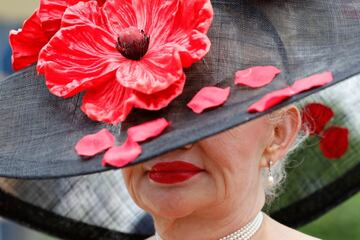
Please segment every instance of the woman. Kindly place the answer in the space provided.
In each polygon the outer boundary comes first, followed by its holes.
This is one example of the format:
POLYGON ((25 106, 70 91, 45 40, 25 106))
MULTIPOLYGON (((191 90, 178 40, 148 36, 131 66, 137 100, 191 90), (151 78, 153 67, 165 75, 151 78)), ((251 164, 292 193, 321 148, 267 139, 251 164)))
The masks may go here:
MULTIPOLYGON (((342 109, 337 98, 346 101, 346 109, 355 108, 360 100, 354 95, 342 91, 357 88, 357 79, 345 81, 360 72, 359 24, 355 13, 360 8, 355 0, 341 4, 336 0, 303 2, 293 1, 150 0, 44 1, 36 12, 25 22, 22 30, 12 31, 10 37, 13 50, 13 67, 19 72, 0 82, 0 176, 18 178, 57 178, 83 175, 133 165, 124 170, 125 181, 135 202, 154 217, 158 239, 234 239, 239 232, 255 239, 305 239, 309 238, 276 222, 260 212, 267 196, 272 196, 273 189, 281 179, 283 160, 296 140, 301 124, 299 111, 293 105, 267 116, 267 110, 278 109, 328 87, 333 91, 315 100, 339 107, 333 110, 318 103, 310 108, 316 123, 310 134, 315 141, 306 161, 298 160, 304 167, 290 177, 292 185, 284 191, 289 198, 272 213, 285 223, 295 225, 310 221, 351 193, 359 185, 354 181, 342 191, 326 194, 329 190, 340 188, 332 182, 342 183, 342 178, 351 173, 351 169, 359 160, 356 156, 356 139, 350 139, 344 115, 356 118, 355 110, 340 115, 342 109), (344 125, 334 128, 330 122, 334 116, 344 125), (158 120, 167 127, 159 129, 159 125, 145 125, 158 120), (82 102, 79 97, 69 98, 84 91, 82 102), (140 127, 143 131, 133 132, 140 127)), ((0 208, 0 214, 26 222, 33 221, 33 227, 45 229, 64 238, 85 239, 99 239, 111 236, 144 239, 135 234, 141 232, 132 226, 138 223, 137 214, 126 216, 119 210, 118 205, 128 206, 109 194, 120 192, 117 181, 102 185, 106 177, 101 178, 100 184, 94 184, 92 177, 80 177, 91 179, 81 192, 96 194, 91 197, 80 194, 77 201, 68 193, 79 189, 70 182, 56 197, 43 190, 45 197, 52 196, 46 203, 41 196, 35 205, 32 200, 39 193, 34 186, 24 193, 15 193, 2 186, 0 193, 10 207, 0 208), (64 220, 63 224, 38 220, 42 218, 64 220), (19 205, 27 211, 21 215, 13 212, 19 205), (15 202, 13 197, 22 199, 22 194, 31 196, 22 202, 15 202), (40 213, 41 218, 33 218, 33 213, 40 213), (66 202, 61 210, 56 205, 66 202)), ((357 131, 350 123, 348 128, 357 131)))
MULTIPOLYGON (((265 190, 274 187, 267 184, 270 179, 262 173, 267 169, 274 167, 286 156, 287 152, 296 139, 300 126, 301 120, 298 108, 292 105, 268 116, 262 117, 253 121, 163 155, 156 158, 151 161, 123 170, 124 179, 131 196, 138 206, 151 214, 154 219, 157 233, 163 239, 192 239, 201 240, 220 239, 238 230, 253 220, 263 207, 265 202, 265 190), (190 170, 184 163, 191 163, 197 170, 190 170)), ((264 219, 259 229, 251 239, 315 239, 285 226, 275 221, 268 216, 264 214, 264 219)))

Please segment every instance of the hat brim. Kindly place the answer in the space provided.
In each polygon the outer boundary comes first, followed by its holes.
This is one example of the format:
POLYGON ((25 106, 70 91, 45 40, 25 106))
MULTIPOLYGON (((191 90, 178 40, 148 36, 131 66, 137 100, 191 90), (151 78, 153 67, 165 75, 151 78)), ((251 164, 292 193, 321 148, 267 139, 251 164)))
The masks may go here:
MULTIPOLYGON (((101 166, 101 154, 87 161, 75 154, 74 147, 77 141, 86 134, 93 133, 105 127, 110 129, 121 142, 124 138, 127 127, 160 117, 164 117, 173 124, 163 135, 141 145, 144 152, 133 164, 142 162, 182 146, 202 139, 261 116, 266 113, 248 113, 247 108, 267 93, 288 86, 298 79, 327 70, 334 72, 334 80, 331 84, 295 96, 271 109, 271 111, 301 99, 308 95, 341 82, 360 72, 360 45, 357 39, 349 37, 360 35, 360 28, 353 28, 350 34, 343 37, 342 33, 357 20, 344 17, 345 24, 334 29, 328 22, 337 22, 332 12, 326 12, 316 20, 303 18, 304 8, 295 4, 278 5, 259 2, 255 3, 212 1, 215 13, 215 18, 208 35, 212 42, 212 47, 205 59, 186 70, 187 79, 183 94, 176 99, 167 107, 159 111, 134 110, 121 127, 111 126, 89 120, 80 110, 81 96, 76 96, 70 99, 61 99, 50 94, 45 85, 43 77, 37 74, 33 66, 16 73, 0 82, 0 176, 23 178, 52 178, 87 174, 110 170, 101 166), (275 65, 283 71, 273 83, 263 88, 255 89, 234 86, 233 79, 236 71, 255 65, 275 65), (224 106, 196 115, 185 104, 204 86, 231 86, 231 97, 224 106), (291 22, 282 21, 277 16, 286 16, 290 11, 292 15, 291 22), (301 31, 292 31, 302 24, 306 24, 307 28, 301 31), (326 36, 313 35, 318 31, 326 32, 326 36)), ((317 13, 314 5, 313 12, 306 8, 307 14, 317 13)), ((312 3, 322 7, 330 3, 312 3)), ((341 9, 332 9, 342 14, 341 9)))

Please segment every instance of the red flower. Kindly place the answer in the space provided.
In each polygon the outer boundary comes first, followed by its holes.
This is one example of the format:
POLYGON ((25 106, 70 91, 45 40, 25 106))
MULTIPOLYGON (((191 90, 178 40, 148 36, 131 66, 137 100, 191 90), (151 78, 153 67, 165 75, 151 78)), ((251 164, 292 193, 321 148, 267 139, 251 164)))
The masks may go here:
POLYGON ((337 159, 343 156, 346 152, 349 146, 349 130, 346 128, 339 127, 335 126, 328 128, 324 133, 321 138, 320 145, 320 149, 324 155, 326 157, 330 159, 337 159))
POLYGON ((53 94, 63 97, 69 97, 86 90, 83 100, 82 109, 91 119, 116 124, 124 120, 133 107, 151 110, 157 110, 166 106, 181 93, 184 85, 185 77, 182 67, 188 67, 193 63, 203 58, 209 50, 210 42, 206 35, 212 20, 213 13, 210 0, 198 0, 190 1, 172 0, 168 1, 156 0, 107 0, 101 9, 95 1, 78 4, 67 9, 63 17, 62 27, 42 50, 39 56, 38 71, 45 75, 47 86, 53 94))
POLYGON ((303 127, 307 130, 309 130, 310 135, 318 134, 323 131, 323 130, 325 126, 331 119, 334 115, 332 109, 320 103, 309 103, 303 108, 302 115, 302 119, 303 127))
MULTIPOLYGON (((62 17, 68 6, 74 5, 81 1, 90 1, 88 0, 41 0, 39 9, 38 9, 23 23, 22 29, 10 31, 9 38, 10 44, 13 52, 12 61, 13 68, 16 72, 37 62, 39 53, 43 46, 47 44, 51 37, 59 30, 62 17)), ((100 3, 106 0, 98 0, 100 3)))

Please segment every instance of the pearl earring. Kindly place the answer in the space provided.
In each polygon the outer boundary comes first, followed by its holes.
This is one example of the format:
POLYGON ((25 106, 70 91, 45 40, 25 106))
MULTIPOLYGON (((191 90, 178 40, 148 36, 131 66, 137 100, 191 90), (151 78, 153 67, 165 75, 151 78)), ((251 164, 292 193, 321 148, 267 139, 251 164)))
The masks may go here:
POLYGON ((269 161, 268 162, 268 186, 272 187, 274 184, 274 178, 271 171, 271 167, 273 163, 271 160, 269 161))

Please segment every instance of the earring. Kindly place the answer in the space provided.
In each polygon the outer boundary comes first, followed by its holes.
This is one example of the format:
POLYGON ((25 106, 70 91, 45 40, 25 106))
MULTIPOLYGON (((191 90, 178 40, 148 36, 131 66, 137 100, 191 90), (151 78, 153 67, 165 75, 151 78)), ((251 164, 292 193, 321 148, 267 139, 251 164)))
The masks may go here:
POLYGON ((271 171, 271 167, 273 163, 270 159, 268 162, 268 186, 271 187, 274 185, 274 178, 271 171))

